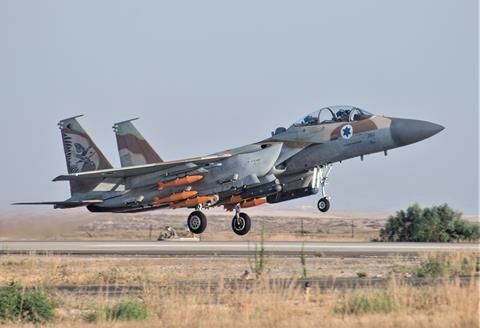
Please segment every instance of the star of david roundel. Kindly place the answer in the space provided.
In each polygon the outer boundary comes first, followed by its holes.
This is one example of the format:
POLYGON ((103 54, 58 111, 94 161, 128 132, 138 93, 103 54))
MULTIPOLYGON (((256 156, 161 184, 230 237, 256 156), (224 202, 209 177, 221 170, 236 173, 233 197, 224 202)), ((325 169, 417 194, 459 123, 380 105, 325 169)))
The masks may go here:
POLYGON ((341 134, 342 138, 346 139, 350 139, 352 137, 353 133, 353 129, 351 125, 346 125, 341 128, 341 134))

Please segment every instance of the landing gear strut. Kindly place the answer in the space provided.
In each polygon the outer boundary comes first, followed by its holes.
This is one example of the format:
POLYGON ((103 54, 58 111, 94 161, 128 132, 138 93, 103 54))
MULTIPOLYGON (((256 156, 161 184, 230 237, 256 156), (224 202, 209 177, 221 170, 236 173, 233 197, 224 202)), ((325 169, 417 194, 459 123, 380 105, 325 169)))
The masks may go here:
POLYGON ((204 213, 199 210, 196 210, 189 215, 187 222, 188 227, 191 232, 195 234, 200 234, 205 231, 207 224, 207 219, 204 213))
POLYGON ((251 227, 251 222, 250 218, 246 213, 240 212, 240 208, 238 205, 234 208, 236 213, 232 220, 232 230, 238 235, 244 235, 248 233, 251 227))
POLYGON ((314 172, 315 176, 315 186, 321 190, 321 198, 317 204, 318 210, 322 212, 327 212, 330 207, 330 197, 326 193, 326 186, 328 183, 328 179, 330 172, 332 168, 332 164, 326 164, 328 165, 316 167, 314 172))

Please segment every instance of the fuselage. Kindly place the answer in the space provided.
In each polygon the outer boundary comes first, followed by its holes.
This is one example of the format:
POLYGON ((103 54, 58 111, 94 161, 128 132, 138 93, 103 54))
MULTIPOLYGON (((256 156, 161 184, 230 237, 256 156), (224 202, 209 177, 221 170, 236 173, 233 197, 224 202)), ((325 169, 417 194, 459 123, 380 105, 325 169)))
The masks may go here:
POLYGON ((191 171, 188 175, 201 175, 202 179, 191 184, 160 190, 157 183, 168 178, 164 171, 126 179, 123 183, 124 188, 113 191, 103 192, 103 203, 89 206, 90 211, 140 211, 172 206, 172 202, 157 203, 170 195, 188 191, 196 191, 195 197, 212 197, 205 207, 221 205, 227 207, 235 204, 234 199, 244 201, 268 196, 269 202, 277 202, 310 195, 319 191, 314 187, 315 168, 356 157, 396 148, 425 139, 441 131, 444 127, 426 121, 392 118, 374 115, 354 107, 346 106, 334 106, 311 113, 287 129, 280 128, 269 138, 253 144, 217 153, 231 155, 211 166, 191 171))

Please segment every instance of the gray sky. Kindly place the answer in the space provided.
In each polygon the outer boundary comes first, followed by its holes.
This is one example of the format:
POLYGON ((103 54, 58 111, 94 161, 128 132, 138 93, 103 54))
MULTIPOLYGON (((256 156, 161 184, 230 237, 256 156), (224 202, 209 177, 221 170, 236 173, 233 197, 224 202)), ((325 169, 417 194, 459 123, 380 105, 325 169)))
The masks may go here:
MULTIPOLYGON (((54 177, 67 171, 56 121, 77 114, 86 114, 81 123, 115 166, 120 166, 111 125, 117 121, 140 116, 137 126, 165 160, 211 153, 266 138, 277 126, 288 126, 304 114, 325 106, 337 104, 355 105, 375 113, 398 117, 429 120, 447 127, 442 133, 420 143, 391 151, 386 159, 382 154, 344 162, 334 167, 329 186, 334 208, 369 211, 401 209, 416 201, 425 206, 446 202, 468 214, 478 213, 478 2, 474 0, 320 1, 18 1, 1 0, 0 5, 0 99, 2 148, 0 206, 16 201, 62 200, 69 196, 67 184, 49 182, 54 177)), ((286 205, 315 204, 318 197, 309 197, 286 205)))

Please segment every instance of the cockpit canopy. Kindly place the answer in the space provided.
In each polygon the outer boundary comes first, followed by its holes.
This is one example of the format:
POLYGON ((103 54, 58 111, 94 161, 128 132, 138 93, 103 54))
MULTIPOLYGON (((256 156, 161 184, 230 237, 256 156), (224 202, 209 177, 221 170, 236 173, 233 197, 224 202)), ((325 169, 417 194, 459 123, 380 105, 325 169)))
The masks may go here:
POLYGON ((291 126, 295 127, 308 126, 340 122, 349 122, 362 120, 373 116, 373 114, 359 108, 351 106, 329 106, 331 107, 326 107, 311 113, 296 122, 291 126))

